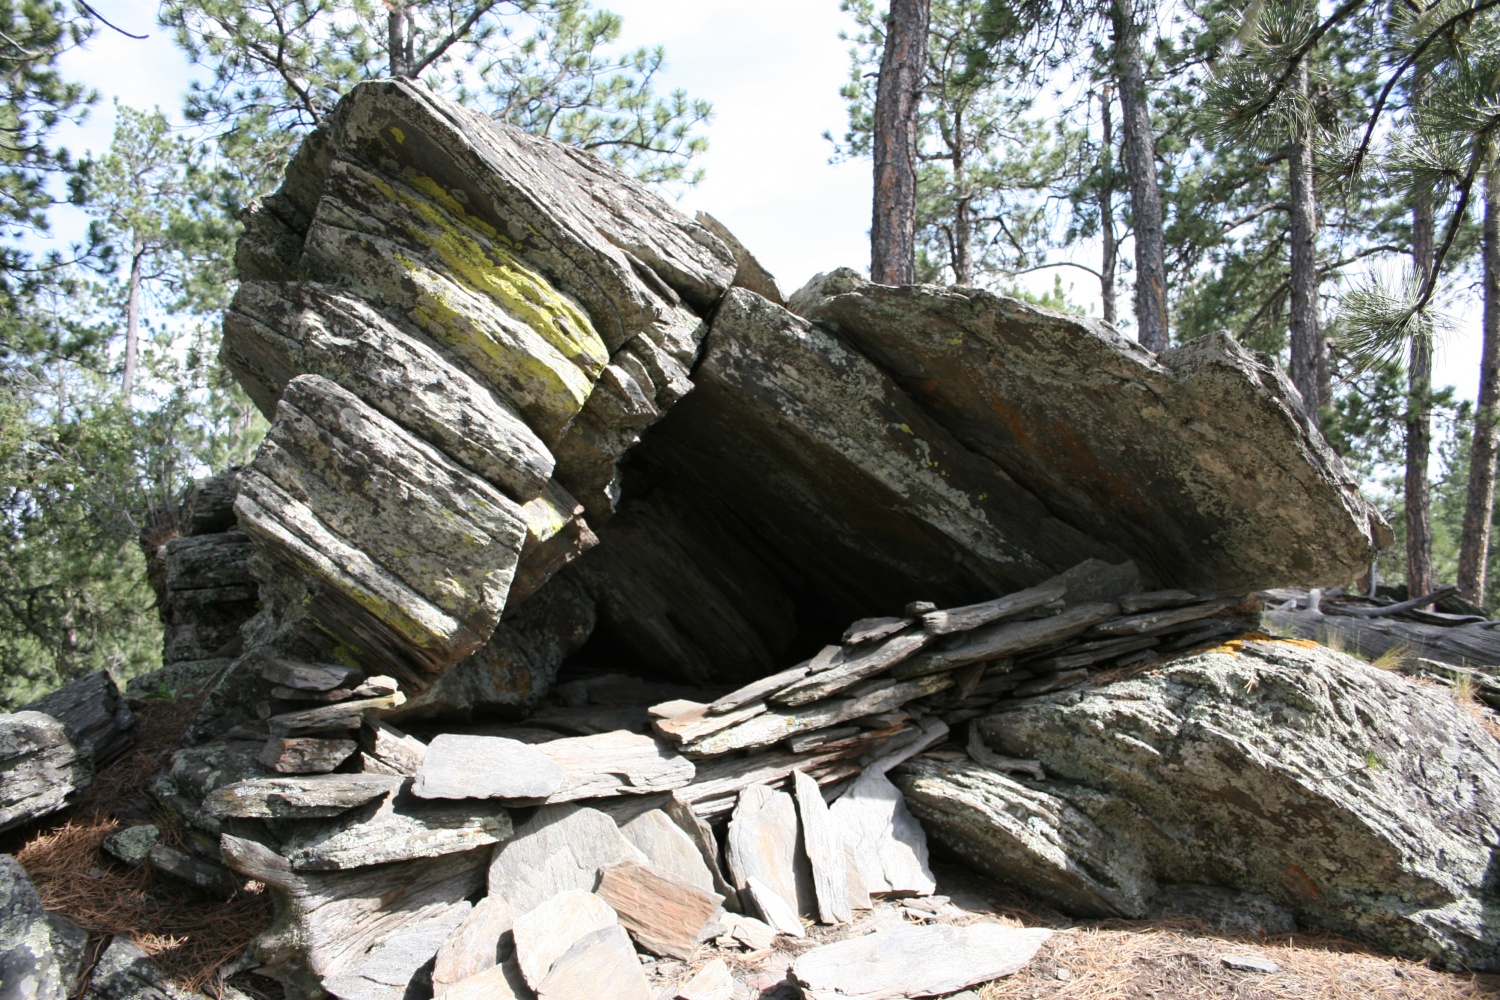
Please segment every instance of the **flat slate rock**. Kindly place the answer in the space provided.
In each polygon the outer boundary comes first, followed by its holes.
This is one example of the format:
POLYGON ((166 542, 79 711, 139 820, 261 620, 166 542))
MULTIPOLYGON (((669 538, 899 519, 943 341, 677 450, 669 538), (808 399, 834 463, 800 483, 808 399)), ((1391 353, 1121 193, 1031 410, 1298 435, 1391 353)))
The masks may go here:
POLYGON ((741 891, 742 898, 747 898, 761 914, 767 925, 777 933, 796 938, 805 937, 805 931, 794 905, 773 888, 757 876, 750 876, 745 887, 741 891))
POLYGON ((578 940, 597 930, 618 926, 617 912, 600 896, 581 890, 569 888, 515 918, 513 933, 516 959, 528 984, 535 988, 548 976, 554 965, 578 940))
POLYGON ((864 936, 817 947, 801 955, 793 962, 789 977, 801 985, 808 1000, 886 1000, 947 994, 1012 974, 1027 965, 1052 932, 1045 929, 1010 928, 989 922, 959 927, 943 925, 914 926, 900 925, 864 936))
POLYGON ((732 1000, 735 988, 735 981, 728 966, 722 958, 713 958, 688 980, 678 987, 674 1000, 732 1000))
POLYGON ((513 956, 490 968, 436 992, 435 996, 443 1000, 534 1000, 534 994, 526 984, 518 963, 513 956))
POLYGON ((650 809, 619 825, 624 836, 643 853, 653 867, 667 872, 706 893, 717 892, 715 881, 698 843, 662 809, 650 809))
POLYGON ((105 837, 101 843, 101 849, 109 856, 122 863, 132 866, 136 866, 144 862, 151 849, 160 839, 160 830, 153 824, 141 824, 127 827, 105 837))
POLYGON ((397 776, 374 774, 329 775, 303 777, 267 778, 237 782, 215 789, 203 801, 203 811, 214 817, 289 819, 326 818, 386 797, 400 789, 406 779, 397 776))
POLYGON ((23 825, 63 808, 70 794, 92 782, 92 771, 88 757, 70 740, 65 723, 40 712, 25 711, 0 716, 0 771, 6 778, 0 785, 0 831, 23 825))
POLYGON ((341 1000, 402 1000, 412 992, 423 967, 431 963, 442 944, 460 926, 471 910, 469 902, 458 901, 434 907, 419 915, 396 933, 384 937, 338 974, 324 979, 323 988, 341 1000))
POLYGON ((417 772, 413 793, 423 798, 472 799, 499 798, 544 798, 558 791, 568 776, 557 763, 545 756, 534 746, 501 737, 475 736, 445 733, 437 736, 428 745, 424 759, 417 772))
POLYGON ((557 959, 548 975, 537 987, 538 1000, 601 1000, 606 997, 616 1000, 653 1000, 652 992, 626 930, 618 924, 592 932, 577 940, 567 952, 557 959))
POLYGON ((520 914, 526 912, 569 888, 591 893, 597 887, 601 868, 623 860, 647 861, 644 855, 621 833, 612 819, 596 810, 570 804, 541 806, 516 832, 512 838, 496 848, 488 875, 489 893, 507 899, 520 914))
POLYGON ((207 894, 228 899, 237 892, 240 886, 239 880, 224 866, 159 843, 152 846, 147 853, 147 861, 153 869, 207 894))
POLYGON ((811 872, 802 848, 796 805, 791 795, 763 785, 751 785, 742 791, 728 827, 726 857, 732 883, 740 890, 747 888, 754 877, 788 904, 793 913, 812 912, 815 906, 811 872))
POLYGON ((805 852, 809 860, 820 922, 831 925, 852 920, 851 897, 848 876, 849 863, 843 829, 833 819, 817 782, 801 770, 793 772, 794 789, 805 852))
POLYGON ((117 758, 136 742, 138 722, 123 698, 108 671, 101 669, 71 682, 47 695, 22 707, 21 711, 37 711, 51 716, 64 723, 73 742, 89 755, 96 770, 117 758))
POLYGON ((357 751, 358 745, 354 740, 305 737, 271 737, 258 760, 273 771, 286 774, 307 774, 330 773, 357 751))
POLYGON ((696 773, 694 765, 663 743, 648 736, 626 731, 615 731, 600 734, 561 739, 537 745, 534 751, 561 770, 564 777, 560 787, 542 796, 547 803, 555 803, 628 794, 648 794, 675 789, 689 784, 696 773))
POLYGON ((935 881, 929 866, 926 838, 921 826, 907 808, 902 794, 878 768, 865 770, 831 807, 830 814, 852 847, 868 892, 926 896, 935 891, 935 881))
POLYGON ((441 995, 445 990, 497 966, 513 952, 512 930, 515 918, 514 910, 506 900, 497 896, 487 896, 476 904, 463 921, 444 942, 437 952, 432 976, 434 995, 441 995))
POLYGON ((300 823, 282 839, 281 854, 298 870, 343 870, 465 851, 505 841, 514 832, 508 811, 491 802, 423 800, 412 795, 408 778, 399 791, 332 819, 300 823))
POLYGON ((620 922, 640 945, 654 954, 688 960, 705 937, 724 901, 722 896, 699 888, 659 868, 633 861, 624 861, 603 868, 597 893, 618 913, 620 922))

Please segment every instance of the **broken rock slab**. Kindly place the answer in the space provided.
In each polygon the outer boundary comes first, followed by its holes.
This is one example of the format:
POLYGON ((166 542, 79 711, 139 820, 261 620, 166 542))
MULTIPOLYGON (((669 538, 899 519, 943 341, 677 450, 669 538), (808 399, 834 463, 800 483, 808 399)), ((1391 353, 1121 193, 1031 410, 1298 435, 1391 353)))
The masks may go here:
POLYGON ((1044 498, 1058 519, 1097 539, 1108 539, 1139 562, 1148 577, 1174 585, 1240 593, 1291 579, 1339 584, 1358 575, 1392 536, 1381 516, 1359 493, 1357 481, 1308 421, 1297 396, 1276 362, 1243 348, 1226 335, 1207 336, 1154 356, 1096 321, 1066 316, 977 289, 876 285, 843 268, 817 277, 791 298, 793 310, 836 331, 886 371, 954 437, 1044 498))
POLYGON ((821 946, 796 957, 789 976, 801 985, 808 1000, 895 1000, 899 998, 942 995, 1007 976, 1025 967, 1052 932, 1045 929, 1012 928, 990 923, 976 923, 961 927, 941 925, 891 927, 867 935, 821 946))
POLYGON ((452 987, 497 966, 514 954, 512 930, 516 915, 509 903, 500 897, 488 895, 479 901, 438 950, 432 974, 434 995, 438 996, 452 987))
MULTIPOLYGON (((764 785, 752 785, 742 790, 728 827, 725 856, 731 880, 737 890, 749 889, 753 878, 783 902, 793 915, 817 911, 811 873, 802 842, 796 806, 792 796, 764 785)), ((761 915, 775 927, 779 923, 763 911, 761 915)))
POLYGON ((551 971, 555 963, 580 939, 596 931, 617 926, 617 913, 602 897, 583 890, 569 889, 559 893, 517 917, 513 929, 516 959, 527 981, 535 990, 551 971))
POLYGON ((561 788, 567 776, 566 772, 534 746, 505 738, 441 733, 429 743, 422 763, 417 771, 413 791, 418 797, 433 799, 545 798, 561 788))
POLYGON ((484 849, 346 871, 299 873, 269 847, 252 840, 225 834, 220 841, 226 864, 242 875, 267 884, 276 908, 272 926, 253 942, 246 954, 260 965, 262 973, 280 980, 290 991, 313 996, 324 990, 355 1000, 400 1000, 410 983, 390 983, 405 968, 414 972, 429 961, 470 911, 468 900, 483 886, 488 850, 484 849))
POLYGON ((602 869, 597 893, 618 913, 620 922, 638 944, 654 954, 687 960, 715 926, 714 921, 724 899, 716 893, 705 891, 659 868, 633 861, 622 861, 602 869))
POLYGON ((937 887, 928 862, 928 851, 924 830, 911 813, 901 793, 879 768, 867 768, 831 806, 830 816, 849 844, 867 892, 922 896, 931 895, 937 887))
POLYGON ((132 746, 137 738, 138 722, 119 692, 114 680, 106 670, 99 670, 75 680, 19 710, 45 713, 64 723, 74 744, 87 753, 95 770, 112 762, 132 746))
POLYGON ((1128 680, 1029 700, 979 722, 985 740, 1002 753, 1041 761, 1049 781, 1017 781, 983 767, 917 757, 896 773, 912 809, 936 839, 983 871, 1013 881, 1075 913, 1145 916, 1163 884, 1189 882, 1257 894, 1294 913, 1297 922, 1365 939, 1399 954, 1475 969, 1500 969, 1494 860, 1500 825, 1500 745, 1442 689, 1423 687, 1334 651, 1296 640, 1235 640, 1219 650, 1192 655, 1128 680))
POLYGON ((89 758, 69 737, 64 723, 42 712, 24 711, 0 716, 0 771, 6 778, 0 785, 0 831, 24 825, 65 807, 69 795, 92 782, 93 774, 89 758))
POLYGON ((496 804, 470 801, 435 801, 414 796, 409 781, 390 794, 332 819, 300 823, 282 839, 281 854, 298 870, 343 870, 465 851, 505 841, 513 832, 509 814, 496 804))
POLYGON ((595 891, 602 868, 619 861, 632 860, 644 863, 647 858, 623 835, 610 817, 596 810, 572 804, 542 806, 516 830, 514 837, 495 848, 488 875, 489 893, 506 899, 519 912, 526 912, 565 890, 595 891))

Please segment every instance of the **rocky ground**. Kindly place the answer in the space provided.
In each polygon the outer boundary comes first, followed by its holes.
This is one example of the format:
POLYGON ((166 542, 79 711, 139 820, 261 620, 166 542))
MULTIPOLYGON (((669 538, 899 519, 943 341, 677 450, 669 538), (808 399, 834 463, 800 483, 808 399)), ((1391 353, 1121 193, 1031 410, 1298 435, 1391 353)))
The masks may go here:
MULTIPOLYGON (((750 946, 729 936, 704 944, 688 961, 640 956, 655 996, 670 1000, 708 966, 722 961, 737 998, 799 996, 785 972, 798 956, 831 941, 858 938, 884 926, 993 922, 1012 927, 1049 928, 1054 932, 1028 965, 1012 975, 956 995, 985 998, 1076 998, 1090 1000, 1174 997, 1277 998, 1471 998, 1500 996, 1500 976, 1441 971, 1324 932, 1267 934, 1223 929, 1245 914, 1222 913, 1219 928, 1204 917, 1158 912, 1151 919, 1080 921, 954 861, 939 857, 933 866, 938 888, 929 899, 879 901, 848 924, 828 928, 809 921, 803 941, 781 936, 750 946)), ((18 856, 45 905, 87 932, 79 944, 96 973, 80 982, 73 996, 160 998, 194 993, 280 1000, 280 984, 248 972, 220 979, 217 972, 271 922, 270 900, 252 882, 227 900, 193 890, 147 867, 128 867, 101 850, 102 841, 128 824, 149 818, 163 826, 165 842, 190 846, 191 831, 141 796, 144 781, 169 759, 196 707, 197 697, 149 697, 137 703, 140 739, 131 751, 106 767, 68 810, 31 829, 9 831, 0 841, 0 850, 18 856)), ((1487 717, 1485 710, 1472 701, 1468 711, 1487 717)))

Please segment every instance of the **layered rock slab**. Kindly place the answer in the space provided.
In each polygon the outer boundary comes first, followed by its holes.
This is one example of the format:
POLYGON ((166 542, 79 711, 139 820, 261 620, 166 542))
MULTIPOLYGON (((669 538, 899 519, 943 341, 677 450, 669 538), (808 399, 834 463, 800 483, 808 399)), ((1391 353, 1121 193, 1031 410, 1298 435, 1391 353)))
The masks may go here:
MULTIPOLYGON (((477 653, 490 637, 517 583, 518 604, 596 540, 582 513, 603 520, 613 514, 617 461, 642 430, 692 387, 686 378, 704 333, 700 316, 735 278, 735 253, 708 230, 584 151, 523 134, 436 96, 418 84, 400 80, 357 87, 294 156, 281 189, 252 210, 236 256, 243 283, 226 317, 223 359, 274 424, 267 443, 241 484, 237 513, 259 550, 251 564, 267 607, 247 634, 252 644, 314 660, 345 660, 400 677, 414 695, 447 667, 477 653), (335 405, 309 413, 310 394, 335 405)), ((482 678, 458 693, 462 712, 495 699, 482 678)), ((414 712, 441 710, 445 702, 432 696, 414 712)))
POLYGON ((1001 753, 1041 762, 1049 780, 1016 780, 976 763, 916 758, 895 773, 913 811, 932 837, 982 870, 1019 883, 1078 914, 1143 917, 1163 883, 1198 883, 1257 893, 1294 912, 1299 922, 1365 938, 1396 952, 1478 969, 1500 969, 1500 745, 1442 689, 1422 687, 1309 642, 1239 641, 1126 681, 1032 700, 979 722, 984 739, 1001 753))
POLYGON ((1108 539, 1160 583, 1242 593, 1289 578, 1340 585, 1365 568, 1375 550, 1391 542, 1389 528, 1359 492, 1356 479, 1309 424, 1295 391, 1274 361, 1245 349, 1223 334, 1202 338, 1154 355, 1099 323, 1052 312, 976 289, 877 285, 845 268, 817 278, 792 298, 792 309, 836 332, 893 377, 942 427, 1045 501, 1060 520, 1096 539, 1108 539))

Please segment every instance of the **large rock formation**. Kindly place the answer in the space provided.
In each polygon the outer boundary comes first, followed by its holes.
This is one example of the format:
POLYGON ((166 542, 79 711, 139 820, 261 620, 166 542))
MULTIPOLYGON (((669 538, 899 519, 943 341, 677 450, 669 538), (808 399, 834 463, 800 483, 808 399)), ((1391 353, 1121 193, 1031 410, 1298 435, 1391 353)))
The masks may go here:
POLYGON ((789 312, 765 271, 712 218, 694 222, 587 154, 495 124, 406 81, 358 86, 295 156, 283 187, 250 215, 237 257, 243 283, 226 319, 223 358, 274 425, 241 481, 237 509, 265 609, 246 633, 253 647, 393 675, 415 696, 454 663, 469 661, 460 702, 494 703, 546 685, 557 656, 517 655, 518 630, 559 631, 556 622, 495 628, 586 549, 604 541, 569 569, 614 635, 666 672, 701 681, 759 677, 850 618, 893 611, 914 598, 960 603, 1027 586, 1091 557, 1138 560, 1149 583, 1228 589, 1352 576, 1386 530, 1301 413, 1275 366, 1220 338, 1155 358, 1096 324, 1057 316, 974 290, 888 289, 838 271, 798 293, 789 312))
POLYGON ((1405 954, 1476 969, 1500 970, 1500 745, 1440 687, 1423 687, 1339 653, 1301 641, 1239 641, 1128 680, 1031 700, 975 723, 986 742, 1002 753, 1041 762, 1047 780, 1024 779, 976 762, 918 758, 896 773, 913 811, 936 839, 975 867, 1025 887, 1077 915, 1145 917, 1166 882, 1215 885, 1267 896, 1310 924, 1351 934, 1405 954))

